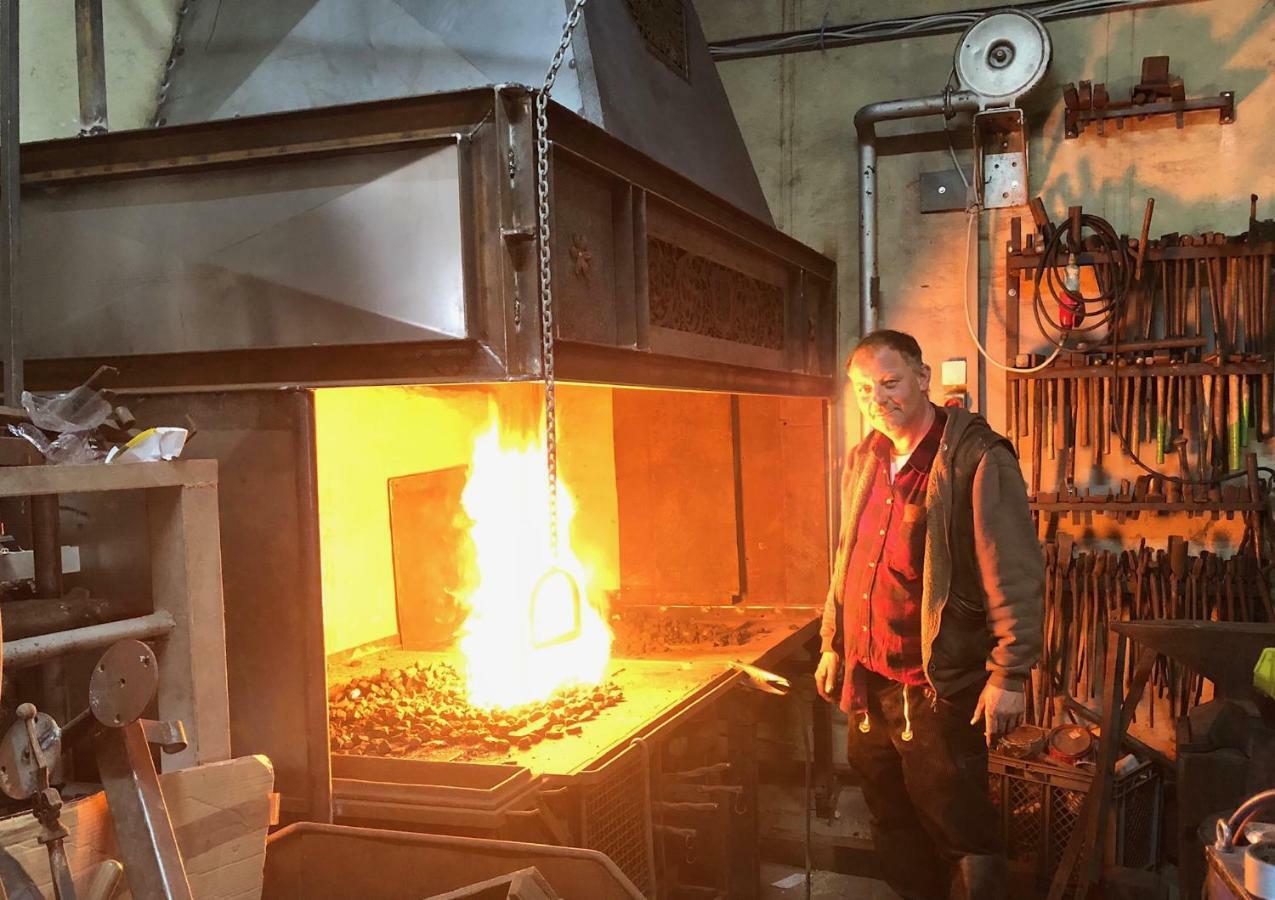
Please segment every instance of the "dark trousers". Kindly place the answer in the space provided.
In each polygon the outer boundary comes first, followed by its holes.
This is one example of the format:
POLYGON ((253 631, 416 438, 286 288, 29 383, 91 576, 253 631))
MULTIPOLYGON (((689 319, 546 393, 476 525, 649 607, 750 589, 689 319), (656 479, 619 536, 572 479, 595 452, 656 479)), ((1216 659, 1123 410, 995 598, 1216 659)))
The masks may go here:
POLYGON ((871 819, 874 842, 885 880, 904 898, 945 898, 953 881, 953 866, 969 859, 1003 856, 1003 846, 988 793, 987 752, 982 724, 969 725, 984 682, 980 681, 947 699, 937 699, 927 686, 907 688, 912 740, 903 740, 904 724, 903 685, 868 672, 867 695, 870 730, 861 732, 862 714, 851 717, 848 744, 848 761, 859 776, 871 819))

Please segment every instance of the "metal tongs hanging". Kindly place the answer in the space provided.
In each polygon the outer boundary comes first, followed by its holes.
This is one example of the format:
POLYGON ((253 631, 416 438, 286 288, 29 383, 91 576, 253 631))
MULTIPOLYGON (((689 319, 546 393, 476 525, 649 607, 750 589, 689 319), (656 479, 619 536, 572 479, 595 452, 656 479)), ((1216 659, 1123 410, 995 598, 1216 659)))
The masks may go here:
POLYGON ((529 608, 531 643, 535 650, 570 642, 581 633, 581 593, 577 579, 560 565, 557 481, 556 388, 554 366, 554 325, 553 318, 549 194, 549 150, 547 108, 550 93, 571 42, 571 36, 579 20, 586 0, 575 0, 565 22, 561 42, 554 56, 541 89, 535 97, 537 164, 537 190, 536 194, 539 252, 539 280, 541 299, 541 342, 545 387, 544 392, 550 552, 555 563, 537 580, 532 589, 529 608), (569 625, 545 634, 543 624, 551 619, 552 604, 565 602, 570 608, 569 625))

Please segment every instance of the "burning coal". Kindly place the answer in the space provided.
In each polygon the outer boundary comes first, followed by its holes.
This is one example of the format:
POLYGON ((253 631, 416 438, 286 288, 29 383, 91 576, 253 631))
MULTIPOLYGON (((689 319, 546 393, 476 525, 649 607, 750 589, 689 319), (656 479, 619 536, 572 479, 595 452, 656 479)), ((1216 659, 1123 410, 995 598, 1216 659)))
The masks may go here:
POLYGON ((583 724, 625 699, 622 690, 611 684, 565 688, 548 700, 504 709, 485 709, 469 704, 464 681, 456 668, 443 662, 398 669, 385 669, 329 689, 330 744, 333 751, 375 756, 466 759, 507 753, 514 749, 525 750, 544 740, 559 740, 582 731, 583 724))

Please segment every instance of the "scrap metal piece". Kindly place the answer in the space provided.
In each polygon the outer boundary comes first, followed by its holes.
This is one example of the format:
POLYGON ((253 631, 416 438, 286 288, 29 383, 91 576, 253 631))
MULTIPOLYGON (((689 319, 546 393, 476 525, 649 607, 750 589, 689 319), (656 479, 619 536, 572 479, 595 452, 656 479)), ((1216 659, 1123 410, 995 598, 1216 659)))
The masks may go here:
POLYGON ((103 725, 113 728, 121 727, 137 720, 155 696, 158 686, 158 664, 153 652, 145 643, 137 640, 122 640, 111 646, 100 659, 90 678, 89 699, 90 708, 95 718, 103 725))
POLYGON ((18 720, 6 735, 0 759, 0 770, 6 793, 17 799, 31 799, 33 813, 42 829, 37 841, 47 847, 55 900, 75 900, 76 893, 63 843, 69 833, 60 822, 62 799, 58 791, 51 786, 50 774, 53 763, 61 763, 60 730, 50 716, 40 713, 32 703, 22 703, 16 710, 18 720), (17 752, 16 757, 10 758, 10 752, 17 752), (18 750, 25 740, 25 748, 18 750))
MULTIPOLYGON (((20 717, 9 729, 0 741, 0 791, 13 800, 29 800, 42 788, 39 769, 34 755, 27 721, 20 717)), ((36 711, 30 722, 36 736, 36 744, 49 770, 51 784, 62 782, 62 731, 57 722, 48 714, 36 711)))
POLYGON ((181 752, 187 748, 188 742, 183 722, 179 721, 157 721, 144 719, 139 721, 148 744, 157 746, 166 754, 173 754, 181 752))
POLYGON ((760 691, 786 697, 791 689, 791 684, 787 678, 752 665, 733 661, 728 666, 733 670, 741 672, 748 677, 750 686, 760 691))
POLYGON ((123 727, 104 729, 97 740, 97 762, 113 820, 126 877, 133 896, 166 900, 194 900, 143 728, 137 721, 123 727))

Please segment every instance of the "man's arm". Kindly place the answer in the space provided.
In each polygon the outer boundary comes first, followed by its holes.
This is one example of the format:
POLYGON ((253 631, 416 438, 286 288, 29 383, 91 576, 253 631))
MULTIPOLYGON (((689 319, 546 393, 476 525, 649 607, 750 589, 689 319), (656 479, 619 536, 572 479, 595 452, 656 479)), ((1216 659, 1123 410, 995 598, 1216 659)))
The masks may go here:
POLYGON ((1006 447, 996 446, 987 451, 976 473, 973 496, 975 546, 982 583, 987 595, 987 625, 995 642, 986 662, 992 682, 1004 688, 1022 690, 1031 669, 1039 657, 1042 645, 1044 566, 1029 509, 1025 485, 1017 461, 1006 447))
POLYGON ((976 473, 972 498, 976 553, 983 586, 987 595, 987 624, 994 641, 986 664, 990 677, 972 721, 984 718, 988 744, 1020 723, 1025 707, 1025 686, 1031 669, 1041 653, 1042 642, 1044 566, 1027 500, 1026 487, 1017 461, 1008 449, 999 445, 988 450, 976 473))

